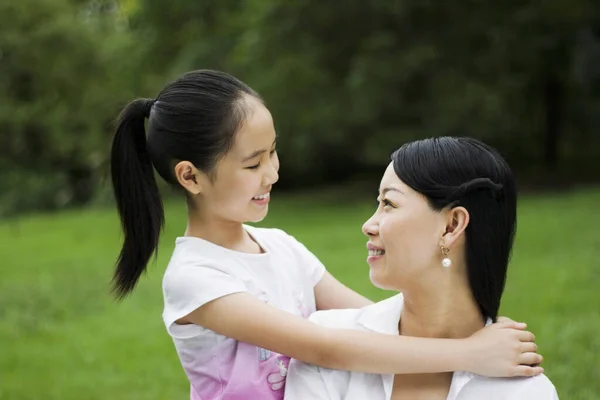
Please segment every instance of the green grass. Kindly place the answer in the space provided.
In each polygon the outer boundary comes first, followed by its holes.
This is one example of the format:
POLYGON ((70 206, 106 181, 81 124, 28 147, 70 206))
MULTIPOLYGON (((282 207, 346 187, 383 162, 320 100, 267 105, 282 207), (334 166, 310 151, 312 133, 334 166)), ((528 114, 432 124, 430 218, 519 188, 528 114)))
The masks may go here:
MULTIPOLYGON (((0 400, 44 399, 48 400, 89 399, 188 399, 188 385, 171 342, 161 322, 162 302, 160 285, 162 273, 174 244, 174 238, 182 232, 185 222, 181 204, 171 203, 168 208, 168 221, 157 264, 152 266, 133 296, 120 304, 114 303, 107 290, 119 244, 120 234, 115 212, 111 210, 82 211, 30 217, 3 223, 0 229, 0 400)), ((527 322, 536 335, 540 350, 545 356, 546 373, 555 382, 562 399, 597 399, 600 394, 600 373, 595 360, 600 354, 600 234, 600 190, 557 195, 524 198, 519 213, 519 230, 502 309, 502 314, 527 322)), ((270 215, 262 225, 280 227, 304 242, 340 280, 374 300, 390 295, 372 287, 368 278, 361 224, 370 215, 374 202, 319 200, 309 197, 277 198, 276 193, 270 215)))

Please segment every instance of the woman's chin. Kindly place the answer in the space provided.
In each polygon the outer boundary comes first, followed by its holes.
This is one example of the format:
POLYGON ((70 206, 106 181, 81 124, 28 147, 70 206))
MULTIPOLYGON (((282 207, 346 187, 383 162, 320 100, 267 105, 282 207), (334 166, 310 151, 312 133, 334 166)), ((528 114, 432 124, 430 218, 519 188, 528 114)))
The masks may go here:
POLYGON ((371 269, 369 275, 371 283, 376 287, 380 289, 386 289, 385 281, 381 279, 380 274, 379 274, 371 269))

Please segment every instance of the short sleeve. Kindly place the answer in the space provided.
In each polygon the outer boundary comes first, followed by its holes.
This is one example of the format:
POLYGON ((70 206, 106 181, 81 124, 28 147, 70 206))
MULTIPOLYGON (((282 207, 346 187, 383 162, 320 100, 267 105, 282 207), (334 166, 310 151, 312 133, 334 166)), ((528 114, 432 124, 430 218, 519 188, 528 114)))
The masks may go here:
POLYGON ((287 376, 284 400, 303 400, 307 399, 322 400, 333 400, 328 391, 324 380, 320 372, 320 368, 316 366, 308 364, 298 360, 292 359, 290 362, 287 376))
POLYGON ((482 399, 491 400, 503 400, 507 399, 516 400, 559 400, 558 395, 553 384, 544 374, 538 376, 532 377, 498 378, 478 377, 473 379, 464 386, 457 397, 457 400, 478 400, 482 399))
POLYGON ((320 260, 310 251, 305 246, 292 236, 288 234, 286 234, 292 241, 297 251, 300 255, 300 259, 301 265, 305 272, 308 276, 310 282, 313 287, 317 285, 320 281, 325 273, 326 269, 320 260))
POLYGON ((559 400, 559 398, 555 387, 548 378, 542 375, 531 379, 529 384, 523 385, 523 388, 519 391, 518 396, 515 396, 515 399, 522 400, 536 399, 543 400, 559 400))
POLYGON ((177 270, 165 275, 163 282, 164 305, 163 318, 168 331, 172 333, 172 325, 178 320, 205 304, 216 299, 232 294, 248 291, 241 280, 215 268, 204 266, 189 265, 191 266, 180 266, 177 270))

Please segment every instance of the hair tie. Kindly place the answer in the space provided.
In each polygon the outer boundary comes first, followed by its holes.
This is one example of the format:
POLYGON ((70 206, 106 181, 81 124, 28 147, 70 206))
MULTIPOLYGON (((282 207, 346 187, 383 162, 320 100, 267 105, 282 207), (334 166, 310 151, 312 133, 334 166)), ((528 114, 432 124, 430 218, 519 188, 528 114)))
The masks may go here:
POLYGON ((490 194, 491 198, 497 199, 499 198, 501 193, 502 193, 503 185, 495 182, 488 178, 476 178, 458 186, 448 198, 447 201, 453 201, 458 200, 472 193, 479 191, 484 191, 490 194))
POLYGON ((143 104, 144 116, 149 119, 151 110, 154 105, 156 101, 155 99, 145 99, 143 104))

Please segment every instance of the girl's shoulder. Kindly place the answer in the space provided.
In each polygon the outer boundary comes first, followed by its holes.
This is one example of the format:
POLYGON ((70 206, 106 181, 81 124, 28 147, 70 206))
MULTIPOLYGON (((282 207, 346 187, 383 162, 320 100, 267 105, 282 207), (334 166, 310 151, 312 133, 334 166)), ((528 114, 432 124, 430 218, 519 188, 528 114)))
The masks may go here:
POLYGON ((297 249, 303 246, 296 238, 283 230, 278 228, 268 227, 256 227, 249 225, 244 225, 244 227, 249 234, 260 244, 270 249, 275 248, 281 249, 284 248, 290 248, 297 249))
POLYGON ((293 237, 281 229, 273 227, 258 227, 250 225, 244 224, 244 228, 250 235, 254 237, 259 236, 264 239, 277 240, 288 240, 293 239, 293 237))

